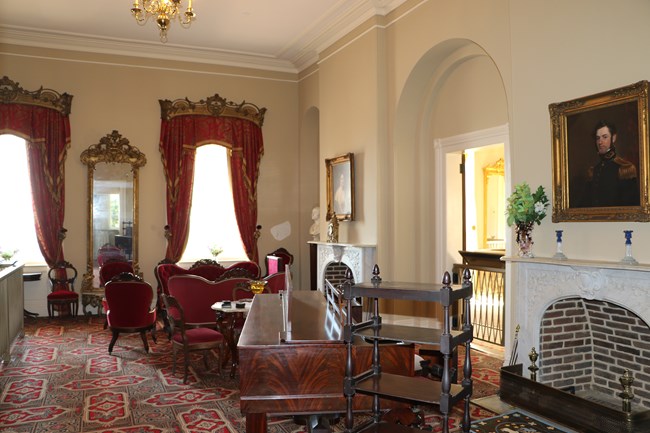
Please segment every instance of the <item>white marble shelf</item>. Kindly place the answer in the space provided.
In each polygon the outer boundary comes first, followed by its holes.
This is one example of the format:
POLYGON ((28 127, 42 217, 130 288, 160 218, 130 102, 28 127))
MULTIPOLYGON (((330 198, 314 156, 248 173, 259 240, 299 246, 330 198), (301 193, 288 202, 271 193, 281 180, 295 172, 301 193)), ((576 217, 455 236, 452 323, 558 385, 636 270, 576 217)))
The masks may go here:
POLYGON ((591 260, 580 260, 572 259, 560 260, 549 257, 544 257, 524 258, 516 256, 505 256, 500 259, 505 262, 524 264, 538 264, 562 266, 566 266, 574 268, 594 268, 607 269, 624 270, 644 272, 650 272, 650 264, 633 264, 618 262, 591 260))

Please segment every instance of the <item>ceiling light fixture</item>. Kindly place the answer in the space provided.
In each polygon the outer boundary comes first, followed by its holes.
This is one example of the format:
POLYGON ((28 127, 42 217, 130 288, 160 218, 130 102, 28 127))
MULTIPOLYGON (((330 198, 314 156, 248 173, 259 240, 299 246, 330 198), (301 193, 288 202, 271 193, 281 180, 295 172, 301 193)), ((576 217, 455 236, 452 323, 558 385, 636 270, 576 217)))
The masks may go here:
POLYGON ((167 31, 172 20, 177 18, 181 26, 185 28, 189 28, 192 22, 196 17, 192 7, 192 0, 189 0, 188 7, 184 13, 180 13, 181 0, 142 0, 142 9, 140 6, 140 0, 134 0, 133 6, 130 11, 139 25, 145 25, 149 18, 154 16, 160 31, 160 38, 163 43, 167 42, 167 31))

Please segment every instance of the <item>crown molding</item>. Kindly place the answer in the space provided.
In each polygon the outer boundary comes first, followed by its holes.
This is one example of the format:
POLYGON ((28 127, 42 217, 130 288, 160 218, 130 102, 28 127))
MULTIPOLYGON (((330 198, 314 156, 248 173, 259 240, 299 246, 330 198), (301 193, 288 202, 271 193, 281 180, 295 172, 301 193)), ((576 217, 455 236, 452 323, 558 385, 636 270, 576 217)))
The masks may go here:
POLYGON ((345 1, 338 2, 328 14, 324 16, 307 31, 298 35, 275 55, 265 55, 175 44, 170 43, 162 44, 137 40, 104 37, 68 32, 49 31, 35 28, 0 25, 0 43, 24 46, 103 54, 119 55, 144 58, 193 62, 289 73, 298 73, 316 63, 320 52, 333 44, 367 20, 376 15, 383 16, 409 0, 357 0, 353 2, 345 1))
POLYGON ((289 61, 244 53, 228 52, 214 49, 189 47, 181 45, 167 44, 163 45, 155 43, 122 39, 98 37, 90 35, 81 35, 72 33, 50 32, 29 28, 18 28, 10 26, 0 25, 0 43, 34 47, 66 50, 73 51, 127 56, 154 59, 161 59, 250 68, 281 72, 297 73, 295 66, 289 61))

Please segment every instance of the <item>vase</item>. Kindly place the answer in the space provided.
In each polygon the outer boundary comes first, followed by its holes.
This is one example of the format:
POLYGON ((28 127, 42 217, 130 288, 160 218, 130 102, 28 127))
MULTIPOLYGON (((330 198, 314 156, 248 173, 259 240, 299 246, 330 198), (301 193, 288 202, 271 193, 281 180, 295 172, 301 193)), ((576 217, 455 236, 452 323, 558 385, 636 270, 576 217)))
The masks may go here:
POLYGON ((523 224, 518 224, 516 227, 516 232, 517 236, 516 240, 518 245, 518 257, 530 258, 534 257, 532 250, 533 241, 532 238, 533 223, 525 223, 523 224))

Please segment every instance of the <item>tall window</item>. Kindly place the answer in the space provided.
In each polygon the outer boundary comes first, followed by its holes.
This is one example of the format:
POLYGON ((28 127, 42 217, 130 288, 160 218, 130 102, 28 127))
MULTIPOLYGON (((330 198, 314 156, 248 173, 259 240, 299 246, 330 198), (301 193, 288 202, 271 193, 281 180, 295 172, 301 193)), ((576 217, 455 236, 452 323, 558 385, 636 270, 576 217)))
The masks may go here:
POLYGON ((12 260, 18 260, 26 264, 41 264, 45 263, 37 242, 32 204, 32 198, 25 140, 13 135, 0 135, 0 172, 5 186, 2 190, 1 196, 3 211, 0 212, 0 251, 4 253, 18 250, 12 260))
POLYGON ((230 171, 229 166, 228 149, 219 145, 203 145, 198 148, 196 153, 189 237, 186 248, 181 259, 182 262, 191 262, 204 258, 212 258, 211 248, 216 247, 224 251, 216 257, 220 261, 233 261, 248 260, 239 232, 234 209, 230 171))

